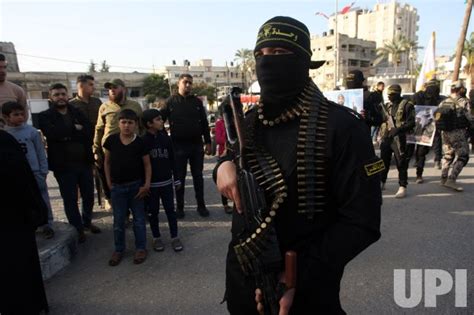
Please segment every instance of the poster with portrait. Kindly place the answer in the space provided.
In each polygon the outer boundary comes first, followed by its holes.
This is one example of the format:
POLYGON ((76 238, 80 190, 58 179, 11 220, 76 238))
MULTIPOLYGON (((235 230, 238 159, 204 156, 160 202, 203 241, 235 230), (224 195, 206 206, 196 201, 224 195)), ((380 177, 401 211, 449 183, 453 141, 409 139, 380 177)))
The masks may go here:
POLYGON ((416 114, 415 121, 415 127, 412 133, 407 134, 407 143, 415 143, 419 145, 432 146, 433 141, 435 132, 434 111, 437 108, 433 106, 415 105, 415 110, 416 114))
POLYGON ((325 97, 334 102, 338 104, 343 106, 348 107, 360 114, 363 109, 363 89, 352 89, 348 90, 340 90, 328 91, 323 93, 325 97))

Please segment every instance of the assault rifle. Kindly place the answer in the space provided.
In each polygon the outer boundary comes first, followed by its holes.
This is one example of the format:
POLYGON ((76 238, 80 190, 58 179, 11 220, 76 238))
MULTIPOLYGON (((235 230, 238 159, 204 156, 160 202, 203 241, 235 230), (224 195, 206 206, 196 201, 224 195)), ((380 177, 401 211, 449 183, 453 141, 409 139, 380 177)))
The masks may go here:
MULTIPOLYGON (((264 314, 278 315, 280 299, 286 290, 295 287, 296 277, 296 253, 292 251, 285 252, 285 284, 279 282, 279 275, 283 263, 275 229, 272 223, 267 229, 264 242, 255 240, 257 250, 249 250, 249 253, 236 251, 237 257, 244 273, 251 276, 255 279, 256 287, 261 289, 263 297, 264 314)), ((244 118, 243 108, 240 98, 241 89, 233 87, 229 95, 229 102, 223 101, 222 110, 229 148, 235 155, 237 171, 237 179, 245 225, 245 230, 242 236, 244 240, 250 236, 254 237, 256 231, 262 223, 264 215, 269 212, 263 190, 259 185, 253 173, 249 171, 244 159, 244 152, 246 145, 242 127, 242 122, 244 118)))

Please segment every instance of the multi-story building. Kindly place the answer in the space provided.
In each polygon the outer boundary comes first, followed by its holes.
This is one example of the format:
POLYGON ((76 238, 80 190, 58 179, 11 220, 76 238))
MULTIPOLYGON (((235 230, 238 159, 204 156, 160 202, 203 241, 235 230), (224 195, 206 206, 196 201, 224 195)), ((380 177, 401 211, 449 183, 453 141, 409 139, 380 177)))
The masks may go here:
POLYGON ((19 66, 16 51, 13 43, 9 42, 0 42, 0 53, 5 55, 7 63, 7 71, 10 72, 19 72, 19 66))
MULTIPOLYGON (((354 8, 344 14, 333 15, 329 19, 329 29, 336 29, 335 21, 337 17, 337 32, 356 38, 372 41, 375 41, 377 48, 383 47, 385 43, 394 40, 398 36, 402 36, 413 42, 418 42, 417 36, 419 16, 416 8, 408 4, 403 4, 395 0, 383 3, 377 3, 372 10, 365 10, 358 8, 354 8)), ((416 58, 416 51, 410 55, 409 52, 402 54, 397 66, 398 73, 406 73, 410 68, 410 61, 416 58)), ((392 60, 384 60, 377 67, 387 67, 391 65, 392 60)))
POLYGON ((170 84, 176 84, 180 75, 184 73, 188 73, 193 76, 193 81, 196 83, 205 83, 216 87, 229 86, 238 86, 242 87, 246 84, 245 79, 239 67, 230 62, 230 64, 223 66, 213 66, 211 59, 202 59, 193 64, 186 60, 183 61, 183 65, 176 65, 175 61, 172 65, 168 65, 158 69, 157 73, 164 75, 169 80, 170 84))
MULTIPOLYGON (((351 37, 340 33, 338 37, 339 56, 338 75, 338 85, 342 85, 342 80, 350 70, 358 69, 362 71, 365 77, 373 75, 374 69, 372 63, 376 56, 376 42, 351 37)), ((310 76, 317 85, 323 90, 332 90, 335 86, 334 78, 335 74, 335 36, 331 30, 329 34, 325 33, 321 36, 311 36, 311 48, 313 53, 312 60, 326 60, 325 65, 315 70, 310 70, 310 76)))

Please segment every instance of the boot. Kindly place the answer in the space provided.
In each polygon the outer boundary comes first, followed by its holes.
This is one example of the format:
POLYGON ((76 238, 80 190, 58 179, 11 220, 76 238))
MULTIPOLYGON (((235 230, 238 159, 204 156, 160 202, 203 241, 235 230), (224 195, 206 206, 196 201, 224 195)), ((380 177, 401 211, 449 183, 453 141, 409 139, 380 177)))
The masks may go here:
POLYGON ((395 193, 395 198, 402 198, 406 197, 406 187, 400 186, 396 194, 395 193))
POLYGON ((425 181, 424 180, 422 176, 417 176, 416 181, 415 180, 416 184, 421 184, 425 181))
POLYGON ((463 188, 461 186, 457 185, 456 180, 451 179, 447 179, 445 183, 444 182, 444 186, 452 189, 458 192, 462 192, 463 190, 463 188))

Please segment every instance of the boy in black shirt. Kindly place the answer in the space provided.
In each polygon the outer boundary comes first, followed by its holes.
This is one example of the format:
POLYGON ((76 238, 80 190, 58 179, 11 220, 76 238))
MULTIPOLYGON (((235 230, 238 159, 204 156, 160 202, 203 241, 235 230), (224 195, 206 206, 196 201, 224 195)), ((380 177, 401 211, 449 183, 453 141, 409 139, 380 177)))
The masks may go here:
MULTIPOLYGON (((150 109, 143 112, 142 121, 147 130, 143 138, 146 147, 150 155, 152 171, 152 176, 150 188, 150 196, 145 200, 145 204, 148 214, 149 221, 154 240, 152 248, 156 251, 164 251, 164 245, 160 237, 158 213, 159 211, 159 201, 161 200, 168 220, 173 249, 176 251, 182 251, 183 247, 178 237, 178 233, 176 213, 174 207, 173 175, 174 173, 173 168, 174 162, 172 144, 169 136, 163 129, 164 125, 161 112, 156 109, 150 109)), ((180 182, 178 180, 174 182, 175 187, 179 187, 180 182)))
POLYGON ((143 140, 136 135, 135 131, 138 124, 138 116, 133 110, 125 109, 120 112, 118 117, 120 133, 109 136, 103 146, 106 150, 105 151, 104 167, 108 186, 111 190, 111 196, 114 220, 114 234, 115 250, 109 262, 109 266, 115 266, 119 264, 122 258, 125 247, 125 221, 128 209, 130 209, 133 215, 133 227, 135 238, 136 251, 133 260, 135 264, 140 264, 147 258, 146 243, 146 227, 145 218, 144 199, 149 193, 151 177, 151 172, 150 157, 143 140))

